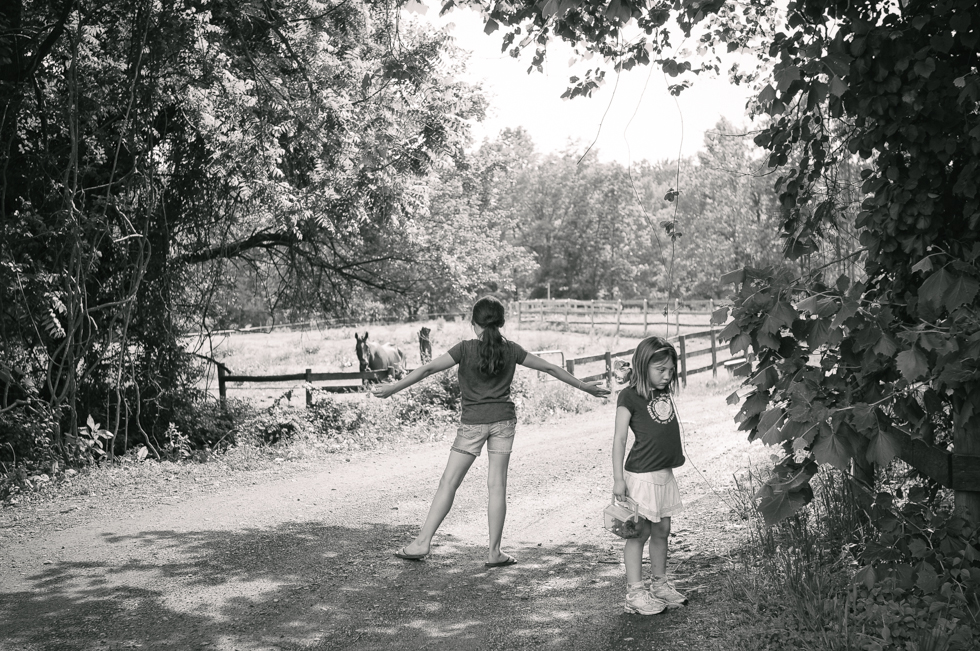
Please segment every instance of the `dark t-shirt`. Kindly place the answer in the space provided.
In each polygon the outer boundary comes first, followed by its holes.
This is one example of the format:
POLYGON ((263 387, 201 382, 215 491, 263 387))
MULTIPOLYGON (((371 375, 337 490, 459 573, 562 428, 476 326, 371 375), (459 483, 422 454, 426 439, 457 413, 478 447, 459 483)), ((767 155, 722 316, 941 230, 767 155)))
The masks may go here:
POLYGON ((461 393, 461 424, 484 424, 516 419, 516 409, 510 397, 511 384, 515 373, 515 367, 526 359, 527 352, 519 345, 506 339, 502 367, 497 374, 491 376, 480 371, 479 339, 460 341, 447 352, 459 364, 458 374, 461 393))
POLYGON ((652 390, 650 400, 643 399, 633 387, 627 387, 620 392, 617 401, 617 407, 626 407, 632 415, 628 426, 634 433, 635 440, 624 466, 628 472, 641 473, 679 467, 686 461, 683 455, 678 420, 668 391, 652 390))

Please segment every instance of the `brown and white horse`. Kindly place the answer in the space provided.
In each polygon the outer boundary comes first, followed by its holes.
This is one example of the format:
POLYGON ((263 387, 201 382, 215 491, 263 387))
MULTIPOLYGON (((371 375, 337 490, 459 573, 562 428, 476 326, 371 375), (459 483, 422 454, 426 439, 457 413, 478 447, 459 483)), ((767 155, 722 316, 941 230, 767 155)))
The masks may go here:
MULTIPOLYGON (((391 378, 397 380, 404 376, 406 363, 405 355, 398 347, 387 343, 376 343, 368 340, 368 331, 361 336, 355 333, 356 347, 356 352, 359 362, 360 372, 384 370, 391 368, 391 378)), ((364 385, 369 384, 375 381, 364 380, 364 385)))

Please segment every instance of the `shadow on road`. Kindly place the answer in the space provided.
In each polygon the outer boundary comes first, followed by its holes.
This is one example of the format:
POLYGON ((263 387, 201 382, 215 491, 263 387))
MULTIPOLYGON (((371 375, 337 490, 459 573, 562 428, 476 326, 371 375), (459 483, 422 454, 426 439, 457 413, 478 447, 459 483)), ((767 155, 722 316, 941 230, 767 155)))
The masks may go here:
POLYGON ((520 562, 513 567, 485 569, 485 548, 461 544, 445 533, 427 561, 409 562, 392 557, 392 552, 414 536, 415 527, 394 527, 379 523, 357 527, 334 527, 315 522, 294 522, 274 528, 231 531, 144 531, 134 535, 105 535, 103 553, 119 561, 76 560, 52 563, 39 572, 23 576, 23 589, 2 596, 0 618, 4 623, 0 649, 69 651, 107 648, 348 649, 439 649, 588 648, 609 634, 607 620, 620 618, 622 593, 621 568, 605 547, 568 545, 510 548, 520 562))

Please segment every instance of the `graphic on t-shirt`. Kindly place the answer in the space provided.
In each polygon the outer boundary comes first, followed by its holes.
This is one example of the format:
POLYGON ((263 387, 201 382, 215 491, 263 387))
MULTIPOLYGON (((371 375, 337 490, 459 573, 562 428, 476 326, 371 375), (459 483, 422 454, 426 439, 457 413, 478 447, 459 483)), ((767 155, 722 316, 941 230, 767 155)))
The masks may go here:
POLYGON ((672 403, 667 394, 661 393, 652 398, 647 407, 648 413, 655 422, 662 423, 668 423, 673 417, 673 408, 672 403))

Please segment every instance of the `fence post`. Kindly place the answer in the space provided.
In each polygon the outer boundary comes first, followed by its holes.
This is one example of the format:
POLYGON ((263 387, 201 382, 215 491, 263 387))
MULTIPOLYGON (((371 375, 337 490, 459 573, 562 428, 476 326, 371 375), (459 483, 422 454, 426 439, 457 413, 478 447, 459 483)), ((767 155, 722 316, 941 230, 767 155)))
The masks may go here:
POLYGON ((539 298, 538 302, 539 306, 539 323, 544 324, 544 317, 546 306, 545 302, 539 298))
POLYGON ((595 300, 591 298, 590 303, 590 315, 591 329, 594 329, 595 325, 595 300))
POLYGON ((717 378, 717 340, 714 326, 710 326, 711 357, 712 359, 712 368, 713 378, 717 378))
POLYGON ((686 387, 687 373, 686 348, 686 336, 678 336, 679 350, 679 357, 681 365, 681 383, 683 387, 686 387))
POLYGON ((428 363, 432 358, 432 352, 431 341, 429 337, 431 329, 427 327, 422 327, 419 332, 419 337, 420 359, 422 364, 428 363))
POLYGON ((613 369, 611 351, 605 351, 605 362, 607 381, 607 388, 612 392, 613 386, 613 369))
POLYGON ((219 401, 222 407, 224 407, 226 403, 226 382, 227 368, 222 364, 217 362, 217 372, 219 395, 219 401))
POLYGON ((643 302, 643 337, 647 337, 648 327, 648 299, 644 297, 643 302))
POLYGON ((566 362, 566 369, 568 373, 574 376, 575 372, 575 363, 574 359, 567 359, 566 362))
POLYGON ((521 325, 521 301, 517 299, 516 304, 516 329, 519 330, 521 325))
POLYGON ((564 318, 566 329, 567 329, 569 322, 570 303, 571 299, 566 297, 565 301, 565 305, 564 318))
POLYGON ((679 299, 675 298, 675 321, 676 327, 675 332, 675 336, 680 336, 679 311, 679 299))
POLYGON ((617 314, 615 334, 618 337, 620 331, 623 306, 622 299, 619 302, 617 314))
POLYGON ((312 395, 310 387, 312 381, 311 376, 311 369, 307 368, 305 371, 305 379, 306 387, 305 385, 306 404, 307 408, 312 406, 312 395))

